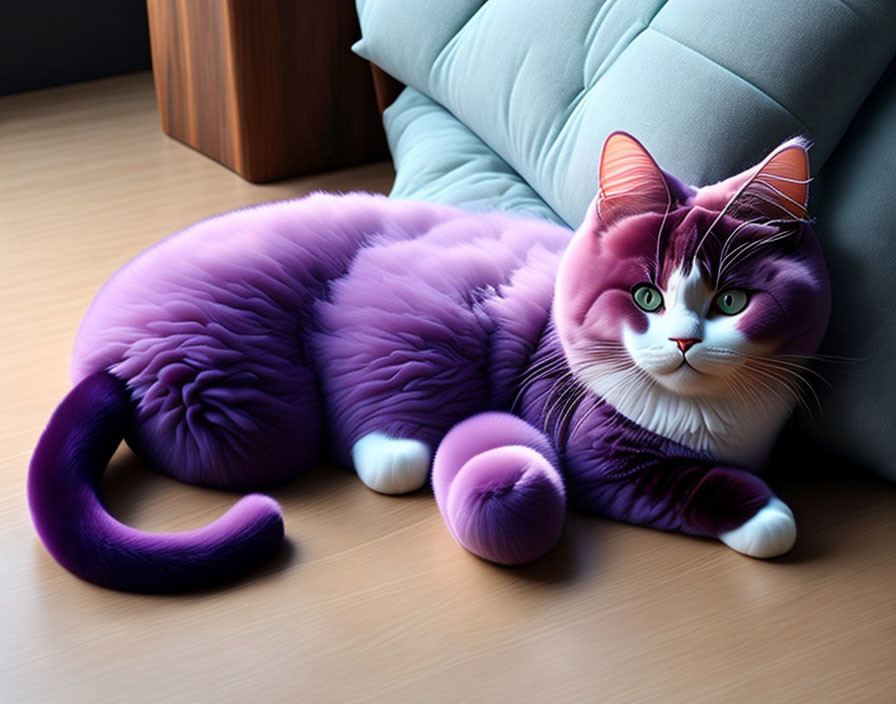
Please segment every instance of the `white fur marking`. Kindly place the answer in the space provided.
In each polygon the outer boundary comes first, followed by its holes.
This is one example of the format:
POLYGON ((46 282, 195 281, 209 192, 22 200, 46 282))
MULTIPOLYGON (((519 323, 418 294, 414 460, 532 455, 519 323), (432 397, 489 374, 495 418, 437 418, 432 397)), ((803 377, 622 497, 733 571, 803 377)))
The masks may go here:
POLYGON ((757 558, 770 558, 784 554, 792 548, 796 539, 796 525, 790 508, 780 500, 773 497, 766 506, 741 526, 719 536, 721 541, 738 552, 757 558))
POLYGON ((722 460, 749 468, 758 468, 764 464, 780 429, 796 402, 779 390, 770 387, 767 379, 725 382, 723 377, 732 372, 743 355, 761 351, 737 329, 737 316, 708 316, 714 293, 702 278, 696 262, 686 276, 681 270, 672 274, 663 293, 665 306, 661 313, 647 314, 648 328, 641 334, 626 328, 623 341, 631 358, 644 375, 637 379, 612 360, 605 364, 590 362, 578 372, 587 384, 618 411, 642 427, 693 449, 709 453, 722 460), (673 338, 697 338, 701 340, 685 353, 689 366, 682 364, 683 355, 673 338))
POLYGON ((367 435, 356 442, 352 449, 352 458, 357 473, 365 485, 377 492, 385 494, 401 494, 411 492, 423 486, 428 478, 431 456, 430 448, 422 442, 412 439, 394 439, 378 431, 367 435))

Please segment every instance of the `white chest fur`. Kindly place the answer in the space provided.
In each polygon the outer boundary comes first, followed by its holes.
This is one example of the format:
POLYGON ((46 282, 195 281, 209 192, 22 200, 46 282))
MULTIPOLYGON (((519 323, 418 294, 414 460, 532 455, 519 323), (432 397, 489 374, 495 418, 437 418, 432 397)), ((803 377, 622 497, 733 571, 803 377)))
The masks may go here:
POLYGON ((662 292, 663 305, 654 312, 645 313, 648 324, 642 332, 626 328, 622 340, 631 363, 620 366, 619 358, 606 364, 592 361, 581 371, 587 385, 629 419, 648 430, 690 448, 713 455, 726 464, 754 469, 764 465, 779 431, 797 403, 791 380, 769 370, 768 350, 750 340, 740 331, 738 315, 722 315, 713 305, 719 293, 708 286, 695 262, 688 271, 674 271, 662 292))
POLYGON ((638 385, 634 391, 614 382, 610 371, 603 382, 591 383, 592 388, 599 393, 603 386, 607 392, 601 396, 621 414, 647 430, 694 450, 711 454, 723 462, 732 466, 756 470, 764 465, 782 426, 792 411, 777 395, 769 393, 764 396, 757 393, 747 401, 734 398, 705 396, 686 397, 664 388, 658 384, 643 383, 638 385))

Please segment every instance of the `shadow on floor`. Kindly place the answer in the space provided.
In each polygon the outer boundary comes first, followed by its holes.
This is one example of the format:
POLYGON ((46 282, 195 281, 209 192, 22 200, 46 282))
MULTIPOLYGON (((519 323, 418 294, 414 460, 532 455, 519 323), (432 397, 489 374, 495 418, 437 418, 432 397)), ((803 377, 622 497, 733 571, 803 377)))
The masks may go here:
MULTIPOLYGON (((798 435, 790 434, 781 443, 772 460, 766 477, 773 488, 793 508, 799 527, 799 538, 793 551, 774 561, 783 564, 797 564, 817 560, 841 550, 849 550, 848 537, 874 531, 875 521, 884 526, 896 519, 896 487, 846 460, 805 444, 798 435)), ((570 584, 585 579, 599 568, 604 521, 570 512, 560 540, 553 550, 535 563, 518 567, 494 567, 527 580, 547 585, 570 584)), ((178 492, 185 488, 191 491, 208 492, 212 490, 188 486, 152 471, 130 453, 121 452, 115 459, 104 477, 104 492, 109 511, 124 523, 134 523, 140 518, 141 509, 167 492, 178 492)), ((325 501, 355 479, 347 470, 326 466, 320 466, 271 491, 272 496, 292 510, 302 503, 325 501)), ((267 580, 296 564, 300 560, 297 546, 287 538, 275 559, 258 572, 217 588, 194 593, 199 596, 213 592, 244 588, 250 583, 267 580)), ((431 511, 438 511, 428 489, 396 500, 432 502, 431 511)))
POLYGON ((789 432, 782 439, 770 463, 766 478, 771 486, 793 509, 798 525, 798 541, 791 552, 774 561, 789 564, 820 559, 836 551, 850 549, 849 541, 862 534, 875 540, 878 536, 889 544, 889 537, 880 533, 896 519, 896 485, 872 473, 865 467, 835 453, 813 446, 797 433, 789 432))

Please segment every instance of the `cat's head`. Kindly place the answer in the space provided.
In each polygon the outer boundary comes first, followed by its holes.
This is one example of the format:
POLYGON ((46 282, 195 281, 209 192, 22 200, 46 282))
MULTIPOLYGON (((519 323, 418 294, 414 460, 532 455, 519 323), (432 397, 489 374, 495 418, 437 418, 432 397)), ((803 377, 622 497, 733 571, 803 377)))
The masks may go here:
POLYGON ((799 356, 813 353, 821 341, 829 316, 829 283, 819 244, 809 225, 807 211, 809 168, 805 142, 798 139, 785 142, 756 166, 717 184, 700 188, 686 186, 660 168, 639 141, 619 131, 607 139, 600 162, 600 190, 562 259, 556 285, 553 316, 568 362, 576 378, 612 402, 637 386, 657 386, 684 397, 737 395, 744 398, 774 394, 787 399, 799 356))

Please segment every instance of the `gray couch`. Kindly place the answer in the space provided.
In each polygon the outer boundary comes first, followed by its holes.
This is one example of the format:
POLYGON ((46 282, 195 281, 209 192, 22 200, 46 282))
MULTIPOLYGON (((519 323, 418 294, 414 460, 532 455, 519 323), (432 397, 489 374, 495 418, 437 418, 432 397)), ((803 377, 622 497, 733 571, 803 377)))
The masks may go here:
POLYGON ((496 208, 577 226, 597 186, 597 161, 602 142, 612 130, 626 130, 640 139, 663 167, 695 185, 709 184, 748 167, 789 136, 803 133, 815 143, 810 153, 815 179, 810 207, 830 265, 834 297, 833 319, 823 352, 853 361, 819 363, 815 369, 830 382, 815 384, 823 411, 794 418, 795 436, 896 480, 896 378, 889 359, 896 346, 896 305, 889 299, 896 259, 896 62, 896 3, 888 0, 757 0, 736 3, 719 0, 458 0, 357 0, 363 38, 353 48, 407 87, 383 114, 397 173, 392 197, 425 199, 476 209, 496 208))

